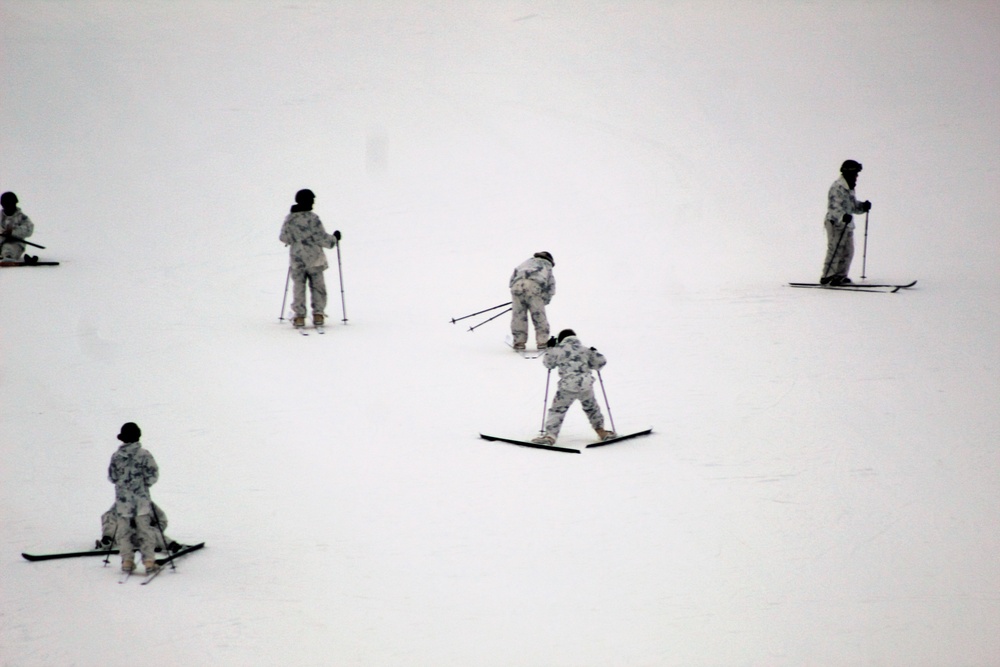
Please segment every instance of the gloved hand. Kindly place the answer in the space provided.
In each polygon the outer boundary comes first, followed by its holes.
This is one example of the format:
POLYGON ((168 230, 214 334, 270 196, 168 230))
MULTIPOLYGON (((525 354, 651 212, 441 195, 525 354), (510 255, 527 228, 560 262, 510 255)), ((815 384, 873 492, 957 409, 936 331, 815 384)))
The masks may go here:
POLYGON ((546 348, 552 348, 557 346, 558 345, 558 341, 556 337, 552 336, 547 342, 546 348))
POLYGON ((852 214, 848 213, 845 213, 842 218, 843 223, 851 223, 853 219, 853 218, 852 214))
POLYGON ((872 205, 870 201, 866 201, 862 202, 861 207, 863 212, 867 212, 871 210, 872 205))
POLYGON ((338 242, 342 237, 341 233, 338 229, 333 232, 333 235, 338 242))

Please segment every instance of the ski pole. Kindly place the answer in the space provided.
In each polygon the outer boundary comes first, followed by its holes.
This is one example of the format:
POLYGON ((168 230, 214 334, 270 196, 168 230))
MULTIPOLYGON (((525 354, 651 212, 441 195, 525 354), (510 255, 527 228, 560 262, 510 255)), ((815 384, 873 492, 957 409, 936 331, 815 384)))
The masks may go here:
POLYGON ((20 243, 37 248, 42 249, 46 249, 45 246, 40 245, 20 238, 14 237, 6 237, 5 241, 20 243))
POLYGON ((112 555, 116 541, 117 534, 118 528, 118 520, 116 514, 115 526, 115 530, 112 537, 106 552, 106 557, 104 561, 104 565, 107 566, 110 561, 110 556, 112 555))
POLYGON ((469 328, 468 331, 472 331, 480 326, 481 326, 511 311, 513 309, 508 307, 508 309, 499 313, 480 323, 469 328))
POLYGON ((453 324, 459 321, 506 306, 510 306, 513 302, 508 302, 489 308, 464 316, 456 318, 453 318, 449 321, 453 324))
POLYGON ((348 320, 346 316, 346 307, 343 283, 342 265, 341 261, 340 240, 338 239, 336 244, 337 250, 338 270, 340 283, 340 287, 342 303, 343 323, 346 324, 348 320))
POLYGON ((287 299, 287 294, 290 280, 291 272, 291 266, 289 266, 288 271, 286 277, 286 282, 282 304, 281 308, 281 312, 279 316, 279 321, 284 321, 284 311, 287 299))
POLYGON ((866 258, 867 252, 868 230, 868 222, 869 212, 866 210, 865 215, 864 245, 863 248, 863 260, 862 279, 866 278, 866 258))
POLYGON ((551 367, 548 371, 546 381, 544 402, 543 403, 542 422, 541 426, 540 433, 545 434, 545 422, 547 409, 549 386, 552 371, 551 367))
POLYGON ((612 428, 612 432, 618 433, 615 427, 611 410, 608 400, 600 370, 597 371, 598 376, 608 413, 609 420, 612 428))
MULTIPOLYGON (((173 555, 169 553, 169 548, 159 516, 155 506, 151 499, 150 503, 154 520, 163 542, 164 548, 167 552, 167 560, 170 564, 172 570, 176 570, 176 567, 173 561, 173 555)), ((151 556, 155 562, 155 549, 154 554, 151 556)))

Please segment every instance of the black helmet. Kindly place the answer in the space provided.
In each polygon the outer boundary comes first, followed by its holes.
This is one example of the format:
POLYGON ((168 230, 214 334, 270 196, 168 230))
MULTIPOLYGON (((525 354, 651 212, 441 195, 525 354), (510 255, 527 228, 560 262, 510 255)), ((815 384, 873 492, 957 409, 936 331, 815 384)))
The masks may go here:
POLYGON ((840 169, 841 173, 850 172, 858 173, 858 172, 862 171, 862 164, 854 160, 848 159, 843 162, 840 169))
POLYGON ((303 189, 298 191, 295 195, 295 202, 298 204, 309 204, 313 203, 315 199, 315 195, 311 190, 307 189, 303 189))
POLYGON ((19 201, 15 193, 11 192, 4 192, 0 197, 0 205, 4 208, 11 208, 16 206, 19 201))
POLYGON ((138 442, 141 437, 141 431, 137 424, 131 422, 127 422, 121 427, 118 439, 125 443, 129 443, 138 442))
POLYGON ((576 336, 575 330, 569 329, 564 329, 559 333, 558 338, 559 343, 563 342, 564 339, 570 336, 576 336))
POLYGON ((554 264, 555 266, 554 260, 550 252, 544 251, 534 253, 534 257, 537 258, 544 259, 551 263, 554 268, 554 264))

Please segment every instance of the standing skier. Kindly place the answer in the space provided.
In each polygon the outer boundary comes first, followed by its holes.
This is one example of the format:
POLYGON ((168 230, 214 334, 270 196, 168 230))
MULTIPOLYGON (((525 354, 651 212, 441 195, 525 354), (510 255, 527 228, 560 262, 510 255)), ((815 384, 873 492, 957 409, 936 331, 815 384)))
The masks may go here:
POLYGON ((285 219, 278 238, 290 248, 290 272, 294 283, 292 307, 294 327, 304 327, 307 312, 306 299, 306 285, 309 284, 314 326, 322 326, 325 321, 325 308, 327 301, 327 294, 323 272, 329 267, 323 248, 334 248, 341 238, 340 231, 334 231, 332 235, 327 233, 319 217, 311 211, 316 197, 311 190, 303 189, 296 193, 295 202, 285 219))
POLYGON ((130 422, 123 425, 117 437, 122 443, 111 458, 108 474, 110 481, 114 483, 116 495, 115 512, 117 516, 116 541, 122 560, 122 570, 129 573, 135 569, 134 554, 136 547, 143 557, 143 563, 147 573, 155 572, 159 567, 155 559, 157 521, 148 488, 158 480, 158 467, 152 455, 140 445, 141 429, 134 423, 130 422))
POLYGON ((533 444, 555 444, 567 411, 574 401, 579 400, 584 411, 595 431, 602 441, 614 437, 614 433, 603 428, 604 420, 593 390, 594 379, 592 371, 602 369, 606 364, 606 358, 593 347, 585 348, 572 329, 566 329, 560 332, 558 340, 554 337, 549 340, 543 362, 548 369, 559 368, 559 382, 557 391, 547 415, 544 433, 532 440, 533 444))
POLYGON ((514 349, 522 352, 525 348, 528 335, 528 318, 529 312, 535 329, 537 349, 544 349, 549 335, 549 325, 546 315, 545 308, 550 302, 556 291, 555 279, 553 274, 554 260, 549 252, 538 252, 515 268, 509 280, 512 304, 511 330, 514 349))
MULTIPOLYGON (((0 206, 2 210, 0 214, 0 261, 21 261, 26 245, 20 241, 31 236, 34 230, 34 226, 31 220, 17 206, 19 200, 14 192, 4 192, 0 197, 0 206)), ((37 257, 24 256, 25 261, 37 261, 37 257)))
POLYGON ((828 208, 824 223, 827 235, 827 251, 820 283, 836 286, 851 284, 848 274, 854 251, 853 231, 855 227, 852 215, 869 211, 871 207, 871 201, 858 202, 854 191, 859 173, 862 169, 862 165, 854 160, 845 160, 841 167, 841 176, 831 186, 828 193, 828 208))

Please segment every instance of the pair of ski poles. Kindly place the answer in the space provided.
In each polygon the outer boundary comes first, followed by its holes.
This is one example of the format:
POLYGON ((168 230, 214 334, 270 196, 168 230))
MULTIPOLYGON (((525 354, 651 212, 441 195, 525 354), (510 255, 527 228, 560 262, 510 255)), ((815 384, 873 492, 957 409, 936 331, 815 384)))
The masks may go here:
MULTIPOLYGON (((547 412, 549 388, 552 370, 550 367, 547 374, 545 390, 545 396, 543 404, 542 419, 540 433, 545 434, 545 425, 547 412)), ((597 373, 602 392, 607 410, 612 432, 617 432, 614 423, 612 413, 601 373, 598 369, 597 373)))
MULTIPOLYGON (((451 319, 450 322, 454 324, 459 321, 473 317, 478 315, 509 306, 511 306, 512 302, 507 302, 502 304, 460 317, 451 319)), ((509 312, 513 309, 508 307, 507 309, 469 328, 468 331, 472 331, 480 326, 509 312)))
MULTIPOLYGON (((342 321, 345 325, 348 321, 346 315, 346 307, 343 278, 340 244, 339 239, 336 243, 338 271, 339 278, 343 317, 342 321)), ((283 321, 287 299, 287 295, 291 276, 291 265, 289 268, 286 277, 286 282, 279 320, 283 321)))
MULTIPOLYGON (((867 253, 868 231, 869 212, 865 210, 865 227, 864 232, 863 255, 862 279, 866 278, 866 259, 867 253)), ((844 228, 829 261, 826 266, 823 275, 827 275, 840 247, 848 229, 848 223, 845 223, 844 228)))

